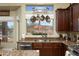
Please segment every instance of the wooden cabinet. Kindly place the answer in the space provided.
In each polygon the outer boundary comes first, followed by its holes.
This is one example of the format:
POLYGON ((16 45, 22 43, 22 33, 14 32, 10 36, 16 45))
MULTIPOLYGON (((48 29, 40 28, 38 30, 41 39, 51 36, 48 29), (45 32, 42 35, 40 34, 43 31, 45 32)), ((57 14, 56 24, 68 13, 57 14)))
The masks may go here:
POLYGON ((67 17, 69 21, 68 25, 69 23, 69 27, 68 27, 70 32, 74 31, 73 30, 73 8, 72 7, 74 6, 70 5, 67 9, 68 11, 68 15, 67 13, 68 17, 67 17))
POLYGON ((64 9, 57 9, 56 12, 56 22, 57 28, 56 28, 58 32, 78 32, 79 30, 79 3, 73 3, 75 4, 70 4, 70 6, 68 8, 64 9))
POLYGON ((42 43, 32 43, 32 49, 36 49, 35 50, 42 48, 42 43))
POLYGON ((63 16, 62 18, 63 14, 63 10, 60 9, 56 11, 56 15, 57 27, 57 31, 63 31, 63 24, 62 26, 63 22, 63 16), (62 13, 61 14, 61 12, 62 12, 62 13))
POLYGON ((0 10, 0 16, 10 16, 10 10, 0 10))
POLYGON ((57 9, 56 12, 56 26, 57 24, 56 28, 58 32, 65 32, 69 31, 69 25, 68 14, 68 10, 64 9, 57 9))
POLYGON ((79 4, 77 3, 73 4, 71 4, 67 9, 69 10, 69 14, 68 12, 69 17, 70 27, 69 27, 71 32, 78 32, 79 30, 79 20, 78 22, 79 16, 79 4))
POLYGON ((53 50, 52 48, 41 48, 40 51, 40 56, 54 56, 54 54, 52 54, 53 50))
POLYGON ((43 48, 52 48, 52 44, 50 43, 43 43, 43 48))
POLYGON ((73 7, 73 30, 74 32, 79 31, 79 4, 78 5, 77 3, 72 5, 73 7))
POLYGON ((67 46, 65 44, 61 43, 52 43, 52 50, 53 48, 52 53, 54 56, 64 56, 65 54, 66 49, 67 51, 67 46), (54 47, 54 45, 55 45, 55 46, 54 47))
POLYGON ((32 46, 34 50, 40 50, 40 56, 64 56, 65 54, 66 49, 66 45, 62 43, 32 43, 32 46))

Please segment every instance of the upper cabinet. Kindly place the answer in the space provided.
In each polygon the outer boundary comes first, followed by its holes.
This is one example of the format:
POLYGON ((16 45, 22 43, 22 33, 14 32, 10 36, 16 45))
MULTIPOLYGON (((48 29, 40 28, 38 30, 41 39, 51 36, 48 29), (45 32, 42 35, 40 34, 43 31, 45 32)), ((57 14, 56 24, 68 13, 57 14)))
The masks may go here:
POLYGON ((73 30, 73 12, 72 5, 71 5, 67 8, 68 12, 68 15, 67 13, 69 22, 69 27, 68 27, 70 32, 74 31, 73 30))
POLYGON ((56 22, 57 28, 56 26, 57 31, 61 32, 65 32, 69 31, 69 27, 68 29, 69 25, 68 14, 68 10, 64 9, 57 9, 56 12, 56 22))
POLYGON ((73 7, 73 31, 79 31, 79 4, 73 4, 72 7, 73 5, 72 9, 73 7))
POLYGON ((0 10, 0 16, 10 16, 10 10, 0 10))
POLYGON ((56 24, 57 28, 56 28, 58 32, 78 32, 79 30, 79 4, 75 3, 77 4, 71 4, 68 8, 64 9, 57 9, 56 12, 56 24))

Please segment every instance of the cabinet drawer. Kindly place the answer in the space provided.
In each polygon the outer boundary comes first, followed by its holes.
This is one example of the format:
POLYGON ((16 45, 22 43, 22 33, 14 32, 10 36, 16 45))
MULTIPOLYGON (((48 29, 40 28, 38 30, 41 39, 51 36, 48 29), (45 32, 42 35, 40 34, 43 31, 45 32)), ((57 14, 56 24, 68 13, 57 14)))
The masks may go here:
POLYGON ((60 43, 52 43, 52 47, 62 47, 62 44, 60 43))
POLYGON ((32 48, 36 49, 41 48, 42 48, 42 43, 33 43, 32 46, 32 48))
POLYGON ((52 48, 52 44, 50 43, 44 43, 43 46, 43 48, 52 48))

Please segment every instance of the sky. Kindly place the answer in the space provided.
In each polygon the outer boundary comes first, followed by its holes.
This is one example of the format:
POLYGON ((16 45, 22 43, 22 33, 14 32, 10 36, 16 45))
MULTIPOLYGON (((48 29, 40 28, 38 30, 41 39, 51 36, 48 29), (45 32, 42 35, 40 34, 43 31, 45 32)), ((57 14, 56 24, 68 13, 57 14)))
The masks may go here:
POLYGON ((14 22, 10 21, 9 22, 8 20, 7 25, 9 28, 13 28, 14 24, 14 22))
POLYGON ((28 11, 32 11, 33 9, 34 8, 42 10, 43 9, 48 8, 50 12, 51 11, 53 10, 53 6, 36 6, 28 5, 30 6, 26 6, 26 10, 28 11))

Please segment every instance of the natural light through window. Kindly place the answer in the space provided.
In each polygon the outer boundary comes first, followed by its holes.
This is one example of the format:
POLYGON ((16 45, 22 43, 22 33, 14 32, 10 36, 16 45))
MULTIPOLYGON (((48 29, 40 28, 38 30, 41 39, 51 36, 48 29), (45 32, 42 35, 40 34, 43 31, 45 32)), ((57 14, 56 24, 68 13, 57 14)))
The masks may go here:
POLYGON ((50 5, 44 5, 46 6, 40 5, 37 6, 33 5, 35 6, 28 5, 30 6, 26 6, 26 17, 27 25, 26 23, 27 28, 27 32, 33 34, 39 34, 37 35, 42 34, 48 34, 52 35, 54 26, 54 14, 52 14, 53 9, 54 7, 50 5))

